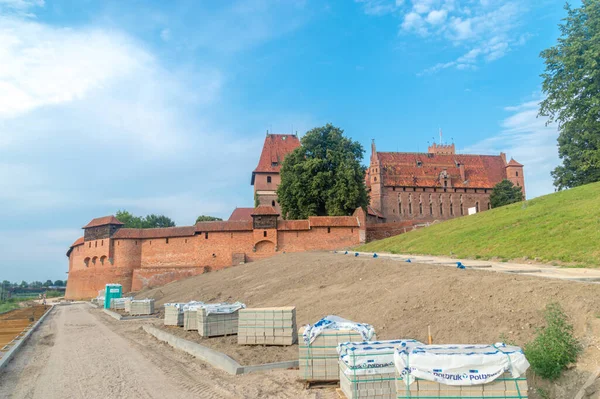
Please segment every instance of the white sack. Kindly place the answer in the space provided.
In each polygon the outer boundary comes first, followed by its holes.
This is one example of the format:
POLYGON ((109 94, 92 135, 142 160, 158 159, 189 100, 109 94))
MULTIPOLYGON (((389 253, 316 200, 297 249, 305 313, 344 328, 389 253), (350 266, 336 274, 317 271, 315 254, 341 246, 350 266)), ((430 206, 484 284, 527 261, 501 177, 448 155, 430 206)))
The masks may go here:
POLYGON ((388 374, 395 373, 394 360, 394 353, 396 348, 409 350, 417 346, 421 346, 424 344, 415 340, 410 339, 408 340, 396 340, 364 342, 348 342, 338 344, 337 351, 340 357, 340 361, 346 364, 347 368, 344 373, 347 375, 361 375, 388 374))
POLYGON ((374 328, 368 324, 357 323, 334 315, 330 315, 323 318, 313 325, 306 325, 304 329, 303 336, 304 341, 307 345, 312 343, 324 330, 352 330, 360 333, 365 341, 370 340, 374 333, 374 328))

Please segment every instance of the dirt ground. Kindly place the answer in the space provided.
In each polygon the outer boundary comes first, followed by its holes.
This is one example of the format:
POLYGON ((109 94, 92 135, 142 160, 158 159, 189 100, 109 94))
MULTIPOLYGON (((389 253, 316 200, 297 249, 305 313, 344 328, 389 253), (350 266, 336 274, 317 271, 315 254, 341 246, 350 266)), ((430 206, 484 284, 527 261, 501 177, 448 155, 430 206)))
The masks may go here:
POLYGON ((214 368, 149 336, 142 329, 143 321, 120 322, 86 304, 74 304, 55 308, 21 351, 0 374, 0 398, 56 399, 61 398, 193 398, 295 398, 332 399, 337 397, 333 390, 306 391, 297 379, 297 371, 283 370, 239 376, 232 376, 214 368))
POLYGON ((571 319, 576 334, 584 346, 584 352, 577 364, 555 383, 549 384, 529 376, 530 384, 544 387, 554 398, 571 399, 593 370, 600 366, 600 284, 572 282, 477 270, 463 270, 443 266, 400 262, 388 259, 346 256, 328 253, 303 253, 299 254, 284 254, 265 260, 209 273, 138 293, 137 298, 154 298, 158 307, 167 302, 201 300, 206 302, 229 301, 242 301, 249 307, 270 306, 296 306, 298 325, 313 323, 328 314, 335 314, 352 320, 373 324, 379 339, 412 338, 427 342, 427 327, 431 326, 435 343, 493 343, 503 339, 521 346, 533 339, 537 328, 543 326, 543 310, 547 303, 559 302, 571 319))

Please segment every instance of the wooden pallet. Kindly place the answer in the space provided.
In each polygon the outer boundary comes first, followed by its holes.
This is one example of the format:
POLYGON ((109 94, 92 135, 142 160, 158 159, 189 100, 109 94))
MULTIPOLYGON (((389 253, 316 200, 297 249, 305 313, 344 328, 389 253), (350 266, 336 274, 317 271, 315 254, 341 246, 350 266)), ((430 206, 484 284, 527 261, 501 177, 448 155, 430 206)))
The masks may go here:
POLYGON ((337 387, 339 384, 339 380, 306 380, 305 383, 305 389, 323 389, 337 387))

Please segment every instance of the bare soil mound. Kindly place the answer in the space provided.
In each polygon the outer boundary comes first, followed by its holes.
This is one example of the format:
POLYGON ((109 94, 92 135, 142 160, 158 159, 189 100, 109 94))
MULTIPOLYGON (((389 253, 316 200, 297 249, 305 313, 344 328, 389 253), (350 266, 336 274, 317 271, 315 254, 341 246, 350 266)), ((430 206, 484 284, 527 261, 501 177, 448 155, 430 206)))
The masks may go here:
POLYGON ((559 302, 571 319, 577 336, 581 339, 586 349, 576 367, 555 385, 564 389, 553 397, 572 398, 591 370, 598 366, 600 357, 600 285, 507 274, 478 270, 463 270, 443 266, 400 262, 388 259, 377 259, 319 252, 281 255, 257 262, 208 273, 137 293, 136 298, 154 298, 159 309, 163 303, 196 300, 208 302, 225 301, 242 301, 249 307, 270 306, 296 306, 298 325, 313 323, 328 314, 334 314, 353 320, 373 324, 379 339, 412 338, 427 342, 427 325, 430 325, 435 343, 492 343, 503 339, 521 346, 534 338, 537 327, 543 327, 543 310, 549 302, 559 302))

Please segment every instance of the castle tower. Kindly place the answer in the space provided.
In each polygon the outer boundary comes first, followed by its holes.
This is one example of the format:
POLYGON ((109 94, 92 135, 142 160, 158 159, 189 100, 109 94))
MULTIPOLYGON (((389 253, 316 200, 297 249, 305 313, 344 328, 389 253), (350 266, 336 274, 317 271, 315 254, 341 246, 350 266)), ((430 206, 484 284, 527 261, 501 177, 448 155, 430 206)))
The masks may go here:
POLYGON ((511 158, 511 159, 506 165, 506 178, 511 181, 514 185, 522 188, 523 197, 526 198, 524 178, 523 165, 511 158))
POLYGON ((382 213, 384 212, 383 205, 383 188, 382 175, 379 158, 376 149, 375 141, 373 138, 371 148, 371 153, 369 171, 369 181, 371 189, 370 195, 371 197, 371 201, 370 203, 373 208, 382 213))
POLYGON ((432 145, 428 147, 428 154, 445 155, 454 155, 455 153, 455 146, 454 144, 446 145, 433 143, 432 145))

